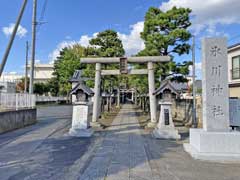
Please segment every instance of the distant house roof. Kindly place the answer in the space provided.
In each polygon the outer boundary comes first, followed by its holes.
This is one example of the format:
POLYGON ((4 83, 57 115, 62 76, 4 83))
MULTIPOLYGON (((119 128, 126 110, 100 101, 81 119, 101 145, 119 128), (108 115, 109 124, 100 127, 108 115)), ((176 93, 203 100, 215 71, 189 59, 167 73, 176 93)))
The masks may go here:
POLYGON ((94 96, 94 93, 89 87, 82 83, 78 83, 71 91, 70 94, 76 94, 78 90, 81 90, 88 95, 92 96, 93 94, 94 96))
POLYGON ((169 89, 171 92, 177 94, 175 95, 179 95, 182 92, 186 92, 188 90, 188 86, 187 83, 180 83, 173 81, 172 83, 170 80, 166 80, 162 82, 161 83, 161 84, 159 88, 154 92, 154 95, 160 95, 158 94, 163 93, 164 90, 169 89))
POLYGON ((240 43, 235 43, 237 44, 234 44, 228 47, 228 52, 231 51, 235 50, 236 49, 240 48, 240 43))

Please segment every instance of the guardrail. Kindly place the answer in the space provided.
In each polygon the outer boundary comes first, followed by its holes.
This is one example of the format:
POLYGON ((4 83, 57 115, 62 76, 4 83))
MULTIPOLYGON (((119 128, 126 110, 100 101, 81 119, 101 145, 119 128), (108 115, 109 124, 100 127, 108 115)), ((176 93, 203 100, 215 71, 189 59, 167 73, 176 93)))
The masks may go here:
POLYGON ((18 109, 35 108, 36 106, 36 96, 34 94, 16 93, 0 93, 0 110, 13 109, 18 110, 18 109))

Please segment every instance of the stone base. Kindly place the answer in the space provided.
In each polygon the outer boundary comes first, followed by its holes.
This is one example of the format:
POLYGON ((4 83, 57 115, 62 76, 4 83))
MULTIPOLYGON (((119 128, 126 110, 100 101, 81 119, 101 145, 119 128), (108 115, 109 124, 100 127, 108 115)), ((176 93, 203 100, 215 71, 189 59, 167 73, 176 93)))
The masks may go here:
POLYGON ((69 135, 75 137, 91 137, 94 131, 90 128, 88 129, 73 129, 71 128, 69 132, 69 135))
POLYGON ((184 147, 185 151, 189 153, 193 158, 203 160, 219 162, 235 162, 240 163, 240 132, 209 132, 205 131, 202 129, 190 129, 190 143, 188 144, 184 144, 184 147))
POLYGON ((97 128, 101 127, 101 124, 98 122, 90 122, 90 126, 93 127, 97 127, 97 128))
POLYGON ((153 137, 157 138, 158 139, 180 139, 181 137, 178 133, 178 131, 176 129, 172 128, 163 128, 165 129, 161 128, 163 129, 156 128, 152 133, 153 137))
POLYGON ((147 124, 147 128, 155 128, 157 124, 156 122, 150 122, 147 124))

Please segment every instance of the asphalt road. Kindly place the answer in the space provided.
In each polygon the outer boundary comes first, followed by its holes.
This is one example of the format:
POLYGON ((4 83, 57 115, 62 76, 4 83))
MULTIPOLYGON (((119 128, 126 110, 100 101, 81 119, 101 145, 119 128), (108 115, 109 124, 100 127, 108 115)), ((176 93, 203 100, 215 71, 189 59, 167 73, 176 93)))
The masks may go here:
POLYGON ((0 135, 0 180, 20 180, 25 179, 34 180, 59 179, 63 179, 65 174, 73 174, 69 172, 76 161, 82 157, 89 147, 94 138, 90 139, 82 139, 70 137, 67 134, 71 124, 72 106, 46 106, 44 107, 40 107, 37 112, 38 122, 37 124, 21 129, 0 135))

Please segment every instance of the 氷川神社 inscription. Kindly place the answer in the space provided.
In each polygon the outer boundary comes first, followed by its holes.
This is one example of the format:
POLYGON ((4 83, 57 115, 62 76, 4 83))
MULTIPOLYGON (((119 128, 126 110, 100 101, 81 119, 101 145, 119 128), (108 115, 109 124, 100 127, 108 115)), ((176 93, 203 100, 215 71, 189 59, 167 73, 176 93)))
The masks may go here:
POLYGON ((203 40, 203 51, 202 58, 203 80, 203 128, 208 131, 228 131, 229 127, 229 102, 228 97, 229 99, 228 86, 228 75, 227 52, 227 42, 226 38, 207 38, 203 40))

